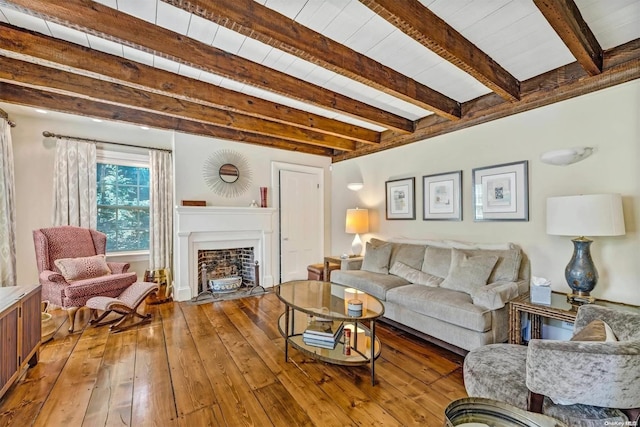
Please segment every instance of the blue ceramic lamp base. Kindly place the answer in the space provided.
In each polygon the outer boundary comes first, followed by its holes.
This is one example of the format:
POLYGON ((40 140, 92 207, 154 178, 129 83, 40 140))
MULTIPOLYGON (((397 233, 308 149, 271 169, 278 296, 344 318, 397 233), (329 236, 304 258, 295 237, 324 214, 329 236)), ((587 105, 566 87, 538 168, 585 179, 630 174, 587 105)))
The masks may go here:
POLYGON ((593 303, 596 299, 589 294, 596 286, 598 279, 598 273, 590 254, 590 246, 593 241, 584 237, 580 237, 572 240, 574 247, 574 253, 565 270, 565 277, 572 292, 566 296, 570 302, 581 303, 593 303))

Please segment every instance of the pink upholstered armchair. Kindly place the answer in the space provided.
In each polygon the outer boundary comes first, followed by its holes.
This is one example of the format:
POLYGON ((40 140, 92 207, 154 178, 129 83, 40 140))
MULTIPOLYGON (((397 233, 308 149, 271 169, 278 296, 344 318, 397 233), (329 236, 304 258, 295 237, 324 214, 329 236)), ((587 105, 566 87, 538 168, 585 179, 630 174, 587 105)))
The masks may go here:
POLYGON ((104 255, 106 250, 106 234, 94 230, 71 226, 60 226, 35 230, 33 234, 39 278, 42 289, 42 299, 67 309, 70 324, 68 332, 73 332, 76 312, 93 296, 105 296, 116 297, 137 280, 136 272, 128 273, 129 263, 120 263, 106 262, 104 255))

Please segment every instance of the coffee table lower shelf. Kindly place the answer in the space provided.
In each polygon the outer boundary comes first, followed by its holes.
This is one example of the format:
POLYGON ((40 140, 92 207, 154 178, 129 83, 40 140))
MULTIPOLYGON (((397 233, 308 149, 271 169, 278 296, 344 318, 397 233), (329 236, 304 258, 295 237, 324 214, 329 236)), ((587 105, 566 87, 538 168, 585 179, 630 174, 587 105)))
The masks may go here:
POLYGON ((286 328, 286 312, 281 315, 278 320, 278 330, 285 340, 285 361, 288 361, 288 344, 310 357, 328 363, 346 366, 357 366, 370 364, 372 384, 374 384, 375 360, 379 357, 381 349, 381 343, 375 335, 375 320, 371 321, 372 333, 370 328, 359 322, 345 321, 345 328, 350 324, 358 333, 353 333, 349 345, 349 355, 345 350, 345 343, 342 335, 334 349, 321 348, 304 343, 303 334, 307 324, 307 314, 292 309, 293 314, 290 313, 290 327, 286 328), (371 356, 373 343, 373 358, 371 356))

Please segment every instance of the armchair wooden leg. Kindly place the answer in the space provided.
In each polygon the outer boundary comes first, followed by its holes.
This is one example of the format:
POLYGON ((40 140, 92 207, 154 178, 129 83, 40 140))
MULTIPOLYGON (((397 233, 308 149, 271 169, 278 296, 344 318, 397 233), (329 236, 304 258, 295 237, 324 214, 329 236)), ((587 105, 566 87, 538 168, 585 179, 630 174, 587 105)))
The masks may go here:
POLYGON ((75 317, 79 307, 70 307, 66 309, 68 310, 67 311, 70 325, 68 330, 70 334, 74 331, 75 317))
POLYGON ((543 407, 544 395, 536 393, 529 391, 527 404, 528 408, 528 411, 541 414, 543 407))

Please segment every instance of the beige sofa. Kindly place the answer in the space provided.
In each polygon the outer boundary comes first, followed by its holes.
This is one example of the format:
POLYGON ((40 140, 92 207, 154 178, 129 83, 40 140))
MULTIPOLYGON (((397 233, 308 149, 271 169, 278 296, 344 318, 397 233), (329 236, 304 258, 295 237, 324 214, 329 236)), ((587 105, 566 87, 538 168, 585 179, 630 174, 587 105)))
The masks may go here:
POLYGON ((508 301, 528 291, 530 276, 530 265, 527 257, 519 247, 511 243, 495 244, 478 244, 454 241, 385 241, 373 239, 367 245, 364 259, 344 260, 340 270, 333 271, 331 277, 332 282, 362 290, 380 299, 385 307, 385 318, 400 326, 407 327, 422 334, 440 344, 462 353, 487 344, 505 342, 508 338, 508 301))

